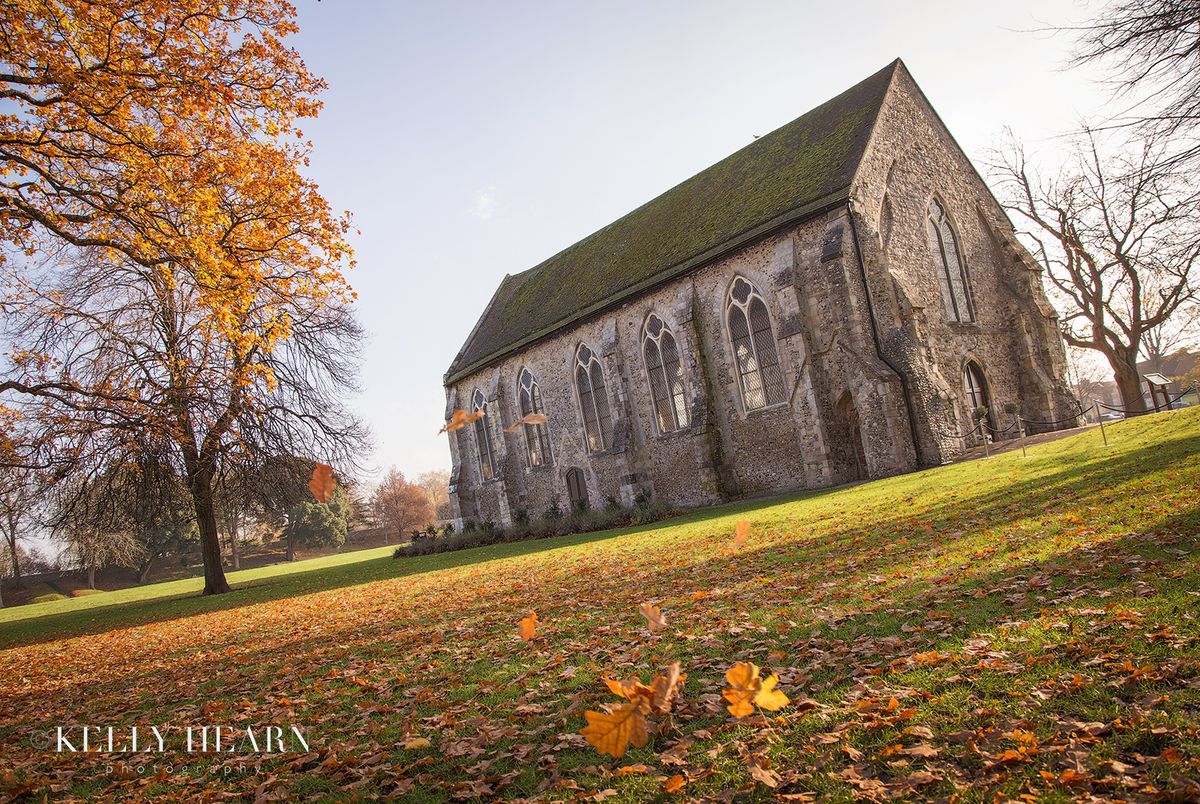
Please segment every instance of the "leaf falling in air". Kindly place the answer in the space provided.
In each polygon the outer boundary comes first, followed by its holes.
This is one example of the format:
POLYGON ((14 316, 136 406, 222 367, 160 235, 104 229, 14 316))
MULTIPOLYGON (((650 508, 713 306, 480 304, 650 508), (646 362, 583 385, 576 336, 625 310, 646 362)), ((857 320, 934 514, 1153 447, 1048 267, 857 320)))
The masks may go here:
POLYGON ((530 641, 535 638, 539 620, 536 612, 530 612, 530 614, 519 621, 518 628, 518 633, 521 639, 525 641, 530 641))
POLYGON ((653 634, 657 633, 665 629, 667 625, 667 619, 662 613, 660 607, 648 602, 644 602, 640 604, 638 609, 642 616, 646 618, 648 630, 653 634))
POLYGON ((336 483, 331 466, 321 463, 316 463, 313 472, 308 484, 308 488, 318 502, 323 503, 328 503, 336 487, 336 483))
POLYGON ((732 545, 733 550, 739 550, 744 545, 748 538, 750 531, 750 524, 748 520, 737 520, 735 528, 735 536, 732 545))
POLYGON ((762 680, 761 690, 754 696, 754 703, 760 707, 772 711, 777 711, 789 704, 790 700, 782 691, 776 689, 778 677, 773 674, 762 680))
POLYGON ((457 431, 470 424, 482 418, 487 414, 483 408, 469 413, 462 409, 457 409, 453 412, 451 417, 443 427, 438 431, 438 435, 444 433, 457 431))
POLYGON ((758 665, 746 662, 739 662, 729 669, 725 676, 729 686, 722 691, 723 696, 729 703, 728 709, 734 717, 744 717, 753 713, 756 706, 773 711, 777 711, 788 704, 790 700, 785 694, 775 688, 778 682, 777 676, 772 675, 765 679, 760 678, 758 665))
POLYGON ((505 433, 511 433, 515 431, 524 424, 533 425, 539 425, 548 422, 548 416, 540 413, 529 413, 509 426, 505 428, 505 433))
POLYGON ((648 686, 635 676, 623 681, 605 678, 604 682, 612 693, 628 701, 610 706, 608 712, 586 711, 584 715, 588 724, 579 733, 600 752, 618 758, 623 756, 629 744, 639 747, 645 746, 648 738, 646 715, 665 715, 670 711, 680 683, 686 680, 686 675, 680 672, 680 663, 674 662, 664 672, 658 673, 648 686))

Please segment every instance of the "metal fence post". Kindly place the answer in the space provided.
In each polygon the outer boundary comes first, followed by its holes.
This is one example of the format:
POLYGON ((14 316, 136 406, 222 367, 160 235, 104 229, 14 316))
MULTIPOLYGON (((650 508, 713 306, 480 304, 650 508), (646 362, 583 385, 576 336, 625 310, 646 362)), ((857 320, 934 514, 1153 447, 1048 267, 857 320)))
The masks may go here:
POLYGON ((1108 443, 1103 421, 1098 400, 1094 400, 1095 409, 1105 447, 1107 447, 1108 443))

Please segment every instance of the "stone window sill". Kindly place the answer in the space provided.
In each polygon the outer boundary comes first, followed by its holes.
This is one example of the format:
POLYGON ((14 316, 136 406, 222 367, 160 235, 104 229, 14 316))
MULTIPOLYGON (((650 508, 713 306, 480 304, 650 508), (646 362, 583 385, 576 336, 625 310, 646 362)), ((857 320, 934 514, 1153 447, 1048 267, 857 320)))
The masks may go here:
POLYGON ((751 418, 787 409, 790 407, 789 402, 785 401, 775 403, 762 407, 743 411, 743 418, 747 420, 751 418))
POLYGON ((615 447, 612 447, 604 450, 592 451, 590 450, 586 453, 589 458, 596 457, 611 456, 621 454, 625 452, 624 448, 619 449, 615 447))
POLYGON ((703 432, 695 425, 691 425, 669 432, 660 432, 655 429, 654 440, 661 442, 668 442, 690 438, 703 432))

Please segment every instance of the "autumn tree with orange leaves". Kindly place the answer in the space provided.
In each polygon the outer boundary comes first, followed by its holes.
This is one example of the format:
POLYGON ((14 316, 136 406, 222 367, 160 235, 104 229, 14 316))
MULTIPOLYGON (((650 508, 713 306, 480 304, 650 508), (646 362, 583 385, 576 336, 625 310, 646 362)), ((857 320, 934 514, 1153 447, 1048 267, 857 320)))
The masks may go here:
POLYGON ((208 594, 226 592, 214 508, 214 483, 224 465, 253 463, 277 455, 309 455, 326 462, 349 461, 365 434, 340 403, 354 380, 360 331, 349 310, 353 296, 342 271, 352 264, 349 214, 336 214, 302 171, 309 149, 296 125, 318 113, 323 84, 284 40, 296 31, 294 7, 280 0, 12 0, 0 6, 0 280, 5 362, 0 379, 7 459, 62 477, 71 472, 96 475, 151 443, 165 442, 186 479, 200 529, 208 594))
POLYGON ((382 527, 389 533, 401 539, 409 529, 425 527, 436 518, 435 507, 426 491, 418 484, 407 480, 402 472, 393 467, 384 477, 373 493, 371 500, 371 506, 382 527))

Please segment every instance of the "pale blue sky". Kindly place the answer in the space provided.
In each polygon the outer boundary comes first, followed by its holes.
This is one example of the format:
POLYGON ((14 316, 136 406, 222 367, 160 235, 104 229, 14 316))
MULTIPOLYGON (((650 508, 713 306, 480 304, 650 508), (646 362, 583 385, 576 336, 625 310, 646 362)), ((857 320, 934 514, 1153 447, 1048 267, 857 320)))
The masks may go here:
POLYGON ((1099 4, 1077 0, 817 3, 747 0, 736 2, 620 1, 429 3, 302 0, 299 5, 301 33, 294 41, 310 68, 330 82, 323 116, 305 128, 315 147, 310 170, 335 208, 351 210, 362 233, 356 240, 359 266, 352 274, 360 318, 370 333, 362 364, 364 392, 354 403, 375 434, 376 450, 367 462, 378 471, 394 464, 409 475, 450 465, 445 436, 435 436, 445 410, 441 377, 504 274, 530 267, 736 150, 901 57, 968 154, 978 162, 1007 124, 1034 148, 1054 149, 1054 136, 1103 106, 1104 93, 1082 73, 1063 71, 1070 41, 1031 32, 1045 24, 1085 20, 1099 4))

